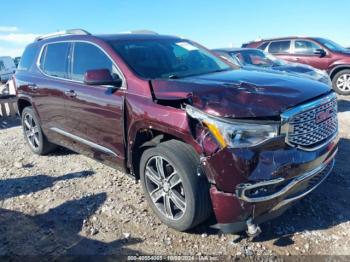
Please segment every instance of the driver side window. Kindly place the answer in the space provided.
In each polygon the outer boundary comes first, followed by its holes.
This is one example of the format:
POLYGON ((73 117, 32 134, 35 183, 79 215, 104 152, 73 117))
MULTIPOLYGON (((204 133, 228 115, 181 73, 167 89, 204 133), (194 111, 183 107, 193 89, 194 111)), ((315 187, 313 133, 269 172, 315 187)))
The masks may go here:
POLYGON ((78 42, 74 44, 73 61, 72 72, 71 79, 79 81, 84 81, 84 74, 89 70, 104 69, 108 69, 113 74, 113 63, 105 53, 98 47, 88 43, 82 42, 78 42))
POLYGON ((296 40, 295 43, 295 54, 300 54, 313 55, 316 50, 322 48, 313 42, 304 40, 296 40))

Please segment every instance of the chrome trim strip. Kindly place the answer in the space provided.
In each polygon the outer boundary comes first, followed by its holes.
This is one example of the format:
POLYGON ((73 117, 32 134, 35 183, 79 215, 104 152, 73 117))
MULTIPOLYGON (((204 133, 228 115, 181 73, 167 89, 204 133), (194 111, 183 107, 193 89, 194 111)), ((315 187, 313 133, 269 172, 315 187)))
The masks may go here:
POLYGON ((40 59, 41 61, 42 54, 46 46, 51 44, 60 43, 74 43, 78 42, 87 43, 95 46, 101 50, 111 61, 112 63, 116 68, 122 80, 122 85, 119 89, 126 90, 127 88, 127 84, 126 79, 124 75, 118 66, 115 62, 105 50, 98 45, 90 41, 84 40, 62 40, 60 41, 54 41, 43 44, 39 53, 36 63, 36 65, 38 69, 41 73, 47 77, 60 80, 71 82, 75 83, 84 84, 84 82, 76 80, 65 78, 57 77, 46 74, 41 68, 40 59))
POLYGON ((252 198, 245 195, 246 190, 251 190, 255 188, 257 188, 268 185, 276 184, 280 183, 285 180, 284 178, 280 178, 272 180, 260 182, 252 185, 242 185, 242 188, 237 188, 236 191, 236 195, 242 200, 250 203, 254 203, 266 201, 276 198, 288 192, 291 188, 295 186, 300 182, 313 176, 323 171, 328 165, 331 161, 333 161, 332 166, 333 169, 334 162, 334 158, 338 150, 337 148, 332 155, 328 158, 328 160, 318 167, 295 178, 288 184, 279 191, 275 193, 268 196, 252 198))
POLYGON ((298 146, 287 144, 295 148, 298 148, 305 151, 314 151, 319 149, 330 143, 331 141, 337 139, 337 140, 339 139, 338 134, 338 129, 337 129, 333 136, 325 141, 325 142, 315 147, 310 148, 306 148, 302 146, 298 146))
POLYGON ((309 102, 298 106, 293 108, 286 111, 281 114, 282 120, 284 119, 288 119, 293 116, 297 114, 313 109, 321 105, 329 102, 337 98, 335 92, 330 93, 332 94, 328 94, 328 95, 314 101, 309 102))
POLYGON ((107 148, 92 142, 75 135, 74 135, 63 130, 58 128, 53 127, 49 129, 57 133, 70 138, 76 141, 91 147, 96 149, 100 151, 116 157, 118 157, 118 155, 111 150, 107 148))

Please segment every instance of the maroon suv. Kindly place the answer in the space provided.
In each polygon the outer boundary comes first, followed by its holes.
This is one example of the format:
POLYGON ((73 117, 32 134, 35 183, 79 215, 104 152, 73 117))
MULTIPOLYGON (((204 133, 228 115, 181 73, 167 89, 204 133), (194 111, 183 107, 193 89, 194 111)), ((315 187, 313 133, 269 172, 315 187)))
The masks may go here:
POLYGON ((247 229, 251 236, 259 232, 258 224, 282 213, 285 209, 317 187, 330 173, 333 167, 338 141, 337 106, 336 95, 326 84, 293 76, 282 76, 265 72, 247 71, 233 68, 201 46, 189 40, 177 37, 152 34, 123 34, 94 36, 82 30, 72 30, 65 33, 40 37, 26 48, 15 76, 18 98, 18 105, 25 137, 32 151, 40 155, 48 154, 58 145, 66 147, 118 168, 136 179, 140 179, 146 197, 155 214, 167 225, 178 230, 187 230, 204 221, 214 212, 218 228, 226 232, 237 232, 247 229))
POLYGON ((327 39, 316 37, 286 37, 284 38, 278 38, 254 41, 244 45, 241 47, 247 47, 258 48, 271 53, 283 59, 295 62, 307 64, 316 68, 327 71, 332 81, 333 89, 338 93, 344 95, 350 95, 350 50, 341 46, 333 41, 327 39))

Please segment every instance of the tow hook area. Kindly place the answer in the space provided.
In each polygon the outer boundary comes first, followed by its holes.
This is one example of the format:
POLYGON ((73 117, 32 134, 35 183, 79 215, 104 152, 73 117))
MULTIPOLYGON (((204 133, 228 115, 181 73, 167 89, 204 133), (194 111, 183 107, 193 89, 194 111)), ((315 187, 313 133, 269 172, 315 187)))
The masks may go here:
POLYGON ((246 232, 249 237, 254 238, 256 237, 262 232, 259 226, 259 225, 256 224, 252 222, 252 219, 251 218, 246 221, 247 229, 247 231, 246 232))

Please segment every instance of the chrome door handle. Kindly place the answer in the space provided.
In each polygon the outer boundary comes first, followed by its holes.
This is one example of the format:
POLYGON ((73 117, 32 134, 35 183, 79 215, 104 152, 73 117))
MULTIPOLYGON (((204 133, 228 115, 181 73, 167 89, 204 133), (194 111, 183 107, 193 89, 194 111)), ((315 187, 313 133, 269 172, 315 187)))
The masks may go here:
POLYGON ((76 97, 77 95, 75 91, 73 90, 67 90, 69 91, 65 91, 65 95, 69 97, 76 97))

